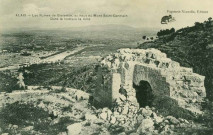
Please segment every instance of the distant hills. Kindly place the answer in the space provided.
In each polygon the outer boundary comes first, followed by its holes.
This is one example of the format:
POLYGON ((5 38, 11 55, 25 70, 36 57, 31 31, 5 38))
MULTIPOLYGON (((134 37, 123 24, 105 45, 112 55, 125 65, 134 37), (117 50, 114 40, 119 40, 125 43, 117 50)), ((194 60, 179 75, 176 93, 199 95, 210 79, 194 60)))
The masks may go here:
POLYGON ((63 30, 70 31, 111 31, 109 30, 118 31, 129 31, 127 30, 136 31, 134 30, 138 31, 142 31, 140 30, 145 31, 157 31, 157 28, 156 30, 152 28, 143 27, 139 28, 133 27, 128 25, 116 24, 108 24, 104 25, 91 25, 79 27, 73 27, 51 28, 46 28, 32 27, 28 27, 14 28, 10 30, 6 30, 12 32, 26 31, 30 31, 37 30, 35 31, 42 30, 61 30, 65 31, 63 30))
POLYGON ((97 40, 117 40, 122 42, 123 41, 134 41, 136 42, 142 40, 142 36, 147 35, 147 36, 151 36, 156 35, 157 30, 154 30, 150 28, 137 28, 126 25, 110 24, 108 25, 91 25, 80 27, 76 27, 56 28, 44 28, 46 29, 40 28, 26 28, 28 27, 23 28, 19 28, 11 30, 6 32, 7 34, 14 33, 21 33, 45 35, 51 36, 53 35, 59 37, 69 38, 73 39, 78 38, 78 39, 97 40))
POLYGON ((136 42, 142 40, 142 36, 146 35, 149 36, 154 36, 157 31, 150 28, 137 28, 126 25, 108 24, 110 25, 92 25, 81 27, 77 27, 59 28, 55 28, 51 29, 47 28, 48 29, 36 28, 23 28, 13 29, 12 31, 8 31, 7 34, 14 33, 22 33, 42 35, 52 36, 68 38, 73 39, 78 38, 76 39, 96 40, 115 40, 123 42, 127 41, 136 42))
POLYGON ((111 24, 107 25, 92 25, 80 27, 76 27, 66 28, 64 28, 68 30, 79 31, 111 31, 109 30, 118 31, 133 30, 137 30, 139 29, 126 25, 122 25, 111 24))

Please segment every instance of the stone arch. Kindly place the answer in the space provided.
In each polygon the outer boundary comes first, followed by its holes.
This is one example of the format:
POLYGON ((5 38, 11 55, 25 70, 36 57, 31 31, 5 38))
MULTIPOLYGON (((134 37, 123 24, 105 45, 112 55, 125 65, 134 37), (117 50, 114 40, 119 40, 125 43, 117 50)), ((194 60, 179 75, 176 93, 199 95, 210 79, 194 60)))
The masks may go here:
POLYGON ((161 71, 156 68, 151 67, 146 65, 140 64, 136 64, 134 68, 133 79, 133 84, 139 86, 141 81, 147 81, 151 87, 152 89, 152 93, 155 95, 159 95, 170 96, 170 85, 167 81, 165 76, 163 75, 162 75, 161 71))
POLYGON ((153 93, 152 88, 149 82, 144 80, 141 80, 139 83, 139 85, 137 85, 133 83, 133 87, 135 90, 136 94, 136 98, 138 102, 140 107, 151 106, 152 104, 153 97, 153 93))

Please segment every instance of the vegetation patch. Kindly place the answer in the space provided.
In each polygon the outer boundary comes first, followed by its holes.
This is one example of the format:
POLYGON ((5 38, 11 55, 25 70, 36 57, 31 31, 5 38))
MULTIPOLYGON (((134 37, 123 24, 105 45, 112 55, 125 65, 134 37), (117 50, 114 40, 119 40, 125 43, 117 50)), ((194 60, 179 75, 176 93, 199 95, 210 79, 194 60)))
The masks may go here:
POLYGON ((97 72, 99 65, 96 64, 88 65, 81 67, 70 67, 69 64, 62 64, 56 63, 54 64, 40 64, 36 65, 36 64, 29 66, 31 67, 26 67, 20 70, 20 71, 24 72, 24 80, 26 85, 33 85, 50 86, 54 85, 56 86, 60 86, 73 88, 80 89, 84 91, 91 92, 96 88, 97 78, 97 72))
POLYGON ((11 71, 7 70, 8 71, 4 71, 0 72, 0 92, 11 92, 17 88, 17 84, 18 80, 16 77, 17 77, 17 73, 15 73, 11 71))
POLYGON ((173 34, 168 34, 160 35, 158 39, 152 42, 146 42, 138 46, 138 48, 144 49, 151 48, 155 48, 167 54, 167 56, 171 58, 173 60, 178 62, 182 65, 180 66, 188 67, 192 67, 194 72, 205 76, 205 86, 207 94, 208 99, 211 100, 213 99, 213 54, 211 46, 213 43, 213 22, 210 17, 208 20, 202 23, 200 23, 196 22, 194 26, 190 27, 183 28, 172 33, 173 34))
POLYGON ((50 114, 42 109, 33 105, 34 104, 28 104, 16 102, 15 103, 9 104, 2 108, 0 114, 0 127, 3 129, 0 132, 4 133, 8 133, 12 134, 17 133, 27 134, 27 132, 30 132, 30 134, 35 133, 33 134, 38 133, 51 135, 66 131, 66 126, 75 123, 75 121, 70 119, 71 118, 67 117, 60 118, 59 122, 51 125, 52 119, 50 119, 50 114), (33 128, 29 131, 23 130, 27 127, 31 127, 30 126, 33 128), (16 126, 16 129, 11 128, 16 126))

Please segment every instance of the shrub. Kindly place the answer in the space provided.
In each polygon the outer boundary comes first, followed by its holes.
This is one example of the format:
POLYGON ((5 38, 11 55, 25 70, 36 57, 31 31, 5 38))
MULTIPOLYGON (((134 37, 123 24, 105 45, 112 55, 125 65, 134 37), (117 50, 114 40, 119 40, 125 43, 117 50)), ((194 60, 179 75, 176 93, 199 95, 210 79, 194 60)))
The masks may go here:
POLYGON ((2 128, 2 132, 7 132, 13 134, 14 134, 13 131, 8 129, 8 125, 10 124, 14 125, 18 125, 18 126, 20 130, 19 130, 22 134, 22 130, 21 129, 28 126, 33 126, 34 128, 33 130, 37 132, 39 132, 43 134, 59 134, 57 133, 66 131, 66 127, 71 124, 75 123, 75 120, 73 120, 68 117, 64 117, 60 118, 59 122, 55 124, 50 124, 52 120, 51 120, 47 118, 51 116, 50 115, 46 110, 45 112, 42 108, 36 107, 32 104, 28 104, 17 102, 7 105, 1 109, 0 116, 0 127, 2 128))
POLYGON ((16 74, 10 71, 3 71, 1 72, 0 73, 0 92, 9 92, 9 93, 13 91, 13 90, 17 88, 17 80, 16 76, 15 78, 16 74))
POLYGON ((157 34, 157 36, 162 36, 170 34, 175 32, 175 29, 174 28, 170 28, 172 29, 160 30, 157 34))
POLYGON ((141 38, 145 40, 146 38, 146 36, 144 36, 141 38))

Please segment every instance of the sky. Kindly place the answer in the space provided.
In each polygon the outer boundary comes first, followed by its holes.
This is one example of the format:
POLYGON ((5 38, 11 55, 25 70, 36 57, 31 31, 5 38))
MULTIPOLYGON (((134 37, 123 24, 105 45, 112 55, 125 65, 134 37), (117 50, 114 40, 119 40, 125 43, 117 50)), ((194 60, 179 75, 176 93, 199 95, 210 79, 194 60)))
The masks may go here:
POLYGON ((64 28, 75 27, 79 27, 91 25, 97 25, 116 24, 127 25, 138 28, 161 28, 163 29, 172 27, 179 28, 193 25, 195 21, 196 22, 202 22, 208 19, 208 17, 213 17, 213 0, 80 0, 16 0, 0 0, 0 31, 22 28, 30 28, 51 29, 64 28), (54 20, 50 20, 50 17, 33 17, 29 16, 25 17, 17 17, 16 14, 25 14, 30 15, 45 14, 49 15, 56 14, 78 14, 87 15, 100 14, 98 15, 108 14, 127 15, 127 17, 120 17, 116 18, 114 17, 90 18, 90 21, 71 21, 66 20, 60 21, 54 20), (171 14, 177 21, 162 25, 160 21, 162 17, 171 14), (196 11, 196 13, 168 13, 168 9, 170 11, 192 11, 190 10, 196 11), (209 12, 207 13, 197 13, 197 9, 198 10, 209 12))

